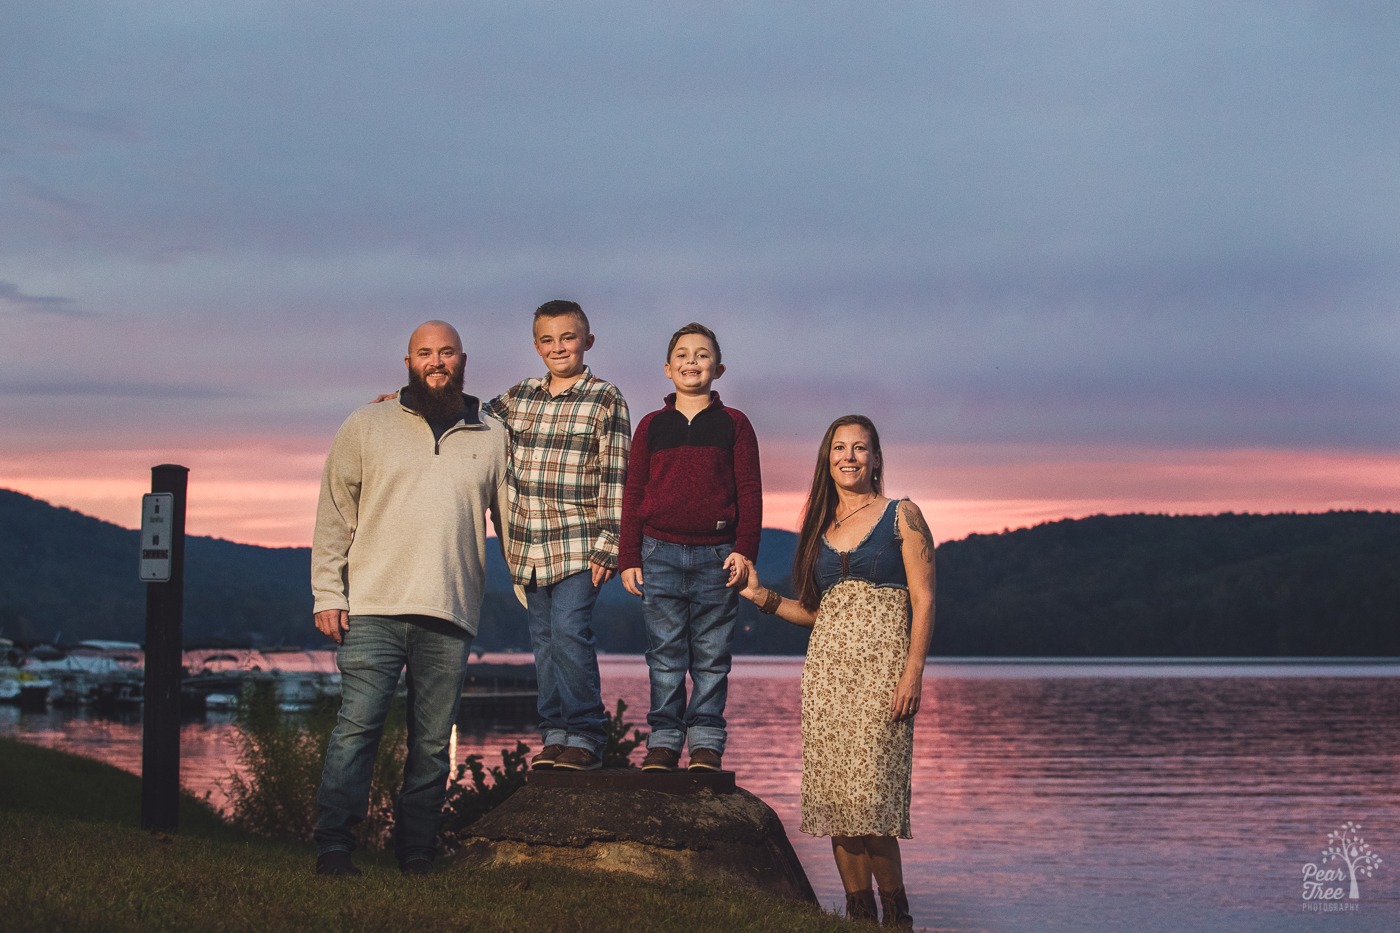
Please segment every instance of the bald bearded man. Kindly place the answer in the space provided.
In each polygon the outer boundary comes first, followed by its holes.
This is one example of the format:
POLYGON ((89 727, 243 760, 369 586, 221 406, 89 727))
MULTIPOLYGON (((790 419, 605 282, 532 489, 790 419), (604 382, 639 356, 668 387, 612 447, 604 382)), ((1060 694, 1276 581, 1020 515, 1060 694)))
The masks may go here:
POLYGON ((389 706, 402 673, 407 670, 409 737, 402 787, 395 804, 395 853, 405 875, 432 872, 449 770, 448 743, 457 712, 471 641, 477 630, 485 584, 486 517, 488 509, 499 539, 507 478, 507 433, 501 422, 481 415, 479 400, 462 392, 466 358, 458 331, 442 321, 428 321, 413 331, 405 361, 409 377, 394 403, 363 406, 352 413, 336 434, 324 471, 312 548, 312 579, 315 627, 338 643, 337 664, 342 675, 342 701, 337 723, 330 737, 317 804, 317 874, 359 875, 350 857, 357 844, 354 828, 367 814, 372 771, 389 706))

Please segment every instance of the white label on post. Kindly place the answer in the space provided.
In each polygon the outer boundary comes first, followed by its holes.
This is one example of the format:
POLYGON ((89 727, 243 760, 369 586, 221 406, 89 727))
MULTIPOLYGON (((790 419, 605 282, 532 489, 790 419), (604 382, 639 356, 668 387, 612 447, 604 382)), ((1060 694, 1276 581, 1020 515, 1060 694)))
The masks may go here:
POLYGON ((173 532, 173 505, 174 495, 170 493, 151 493, 143 496, 142 509, 140 574, 141 582, 168 582, 171 577, 171 553, 173 532))

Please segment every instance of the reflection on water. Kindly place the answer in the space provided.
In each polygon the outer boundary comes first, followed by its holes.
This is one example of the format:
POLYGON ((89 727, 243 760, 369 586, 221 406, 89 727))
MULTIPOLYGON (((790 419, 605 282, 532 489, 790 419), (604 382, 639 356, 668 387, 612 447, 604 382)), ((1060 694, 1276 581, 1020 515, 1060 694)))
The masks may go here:
MULTIPOLYGON (((1400 667, 981 665, 940 664, 930 666, 924 708, 916 724, 913 839, 903 844, 907 881, 918 925, 960 931, 1055 931, 1304 930, 1393 931, 1400 924, 1400 760, 1400 667), (1302 895, 1302 867, 1319 861, 1329 833, 1348 820, 1357 822, 1384 863, 1372 878, 1362 880, 1356 910, 1327 914, 1308 911, 1302 895)), ((740 659, 730 686, 727 767, 780 814, 824 906, 842 901, 828 842, 799 833, 799 660, 740 659)), ((56 713, 31 715, 0 707, 0 733, 84 753, 137 772, 140 761, 140 718, 115 722, 56 713)), ((212 718, 184 725, 182 779, 197 794, 211 789, 230 767, 229 721, 212 718)), ((645 665, 636 657, 606 657, 602 664, 605 699, 625 699, 629 719, 643 728, 648 695, 645 665)), ((534 734, 495 732, 460 736, 458 754, 484 753, 489 765, 518 738, 536 747, 534 734)))

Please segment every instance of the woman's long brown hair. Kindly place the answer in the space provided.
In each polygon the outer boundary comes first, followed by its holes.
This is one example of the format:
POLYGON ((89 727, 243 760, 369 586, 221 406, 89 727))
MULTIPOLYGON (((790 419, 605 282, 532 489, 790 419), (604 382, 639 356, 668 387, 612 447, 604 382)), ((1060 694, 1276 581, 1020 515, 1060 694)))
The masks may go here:
MULTIPOLYGON (((834 518, 838 497, 830 471, 829 456, 834 434, 841 426, 858 425, 869 434, 872 452, 882 457, 878 432, 871 420, 863 415, 853 414, 838 418, 829 426, 819 448, 811 488, 804 509, 798 545, 793 564, 793 581, 798 601, 809 610, 816 611, 821 596, 815 581, 815 567, 822 533, 834 518)), ((872 470, 872 491, 878 495, 883 495, 883 483, 880 467, 872 470)))

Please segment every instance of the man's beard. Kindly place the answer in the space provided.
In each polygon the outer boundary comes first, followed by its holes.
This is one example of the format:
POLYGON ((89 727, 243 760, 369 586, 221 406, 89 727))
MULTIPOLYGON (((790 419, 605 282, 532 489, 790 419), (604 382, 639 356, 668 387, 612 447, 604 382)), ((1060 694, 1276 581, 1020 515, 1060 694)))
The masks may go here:
POLYGON ((439 389, 434 389, 427 384, 423 375, 416 370, 409 369, 409 384, 414 408, 424 417, 430 420, 460 416, 464 410, 465 405, 462 393, 464 374, 462 368, 449 368, 444 371, 448 378, 447 383, 439 389))

